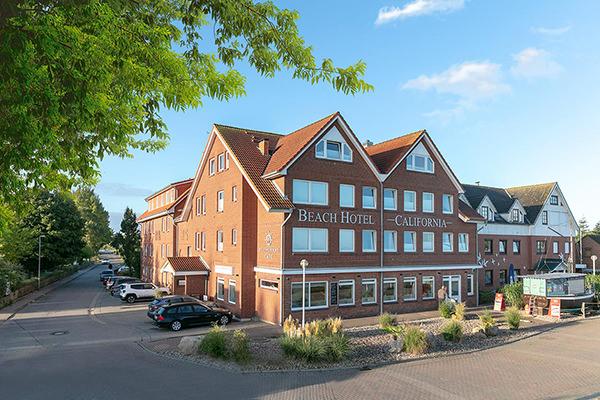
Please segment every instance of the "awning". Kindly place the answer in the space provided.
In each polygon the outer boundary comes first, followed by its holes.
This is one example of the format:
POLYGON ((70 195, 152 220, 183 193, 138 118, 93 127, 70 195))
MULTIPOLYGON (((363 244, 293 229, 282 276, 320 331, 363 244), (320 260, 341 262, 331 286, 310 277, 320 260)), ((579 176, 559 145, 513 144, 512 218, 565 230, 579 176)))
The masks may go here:
POLYGON ((167 257, 167 260, 161 269, 161 273, 164 272, 170 273, 176 276, 205 275, 209 274, 210 270, 206 262, 200 257, 167 257))

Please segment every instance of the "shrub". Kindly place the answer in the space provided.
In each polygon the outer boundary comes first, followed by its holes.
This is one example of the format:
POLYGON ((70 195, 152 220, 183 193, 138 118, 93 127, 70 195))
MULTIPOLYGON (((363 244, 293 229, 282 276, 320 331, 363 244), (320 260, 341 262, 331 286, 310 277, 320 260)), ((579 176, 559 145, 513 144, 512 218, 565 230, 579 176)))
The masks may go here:
POLYGON ((426 333, 423 330, 416 326, 407 326, 405 328, 403 337, 404 341, 404 345, 403 349, 407 352, 414 355, 423 354, 427 349, 429 345, 426 333))
POLYGON ((491 290, 488 291, 482 290, 480 291, 479 292, 480 304, 490 304, 494 302, 495 296, 495 291, 491 290))
POLYGON ((454 312, 454 308, 455 308, 453 303, 449 301, 444 301, 439 304, 439 309, 440 315, 444 318, 451 318, 451 317, 454 312))
POLYGON ((480 328, 486 333, 488 333, 492 327, 496 326, 496 322, 491 313, 488 309, 483 314, 479 315, 480 323, 480 328))
POLYGON ((246 362, 250 359, 250 355, 249 342, 247 335, 244 331, 240 330, 235 330, 231 338, 230 352, 234 360, 238 362, 246 362))
POLYGON ((214 325, 204 337, 200 344, 200 351, 209 355, 216 358, 227 358, 227 342, 224 329, 217 325, 214 325))
POLYGON ((380 328, 387 331, 388 327, 395 326, 397 323, 396 317, 395 317, 388 313, 385 313, 381 315, 380 314, 379 321, 380 328))
POLYGON ((508 325, 510 329, 518 329, 520 324, 521 316, 521 314, 518 308, 514 307, 511 307, 506 310, 505 315, 506 320, 508 325))
POLYGON ((591 289, 593 289, 596 294, 596 298, 600 300, 600 275, 596 275, 588 274, 585 277, 585 284, 586 288, 591 289))
POLYGON ((459 303, 455 305, 454 310, 454 314, 452 318, 458 321, 463 321, 465 318, 465 303, 459 303))
POLYGON ((455 320, 450 320, 442 327, 441 331, 442 335, 445 340, 454 342, 458 342, 462 339, 463 333, 463 329, 462 325, 459 321, 455 320))
POLYGON ((22 267, 20 265, 12 263, 0 258, 0 297, 4 296, 6 287, 11 291, 15 291, 24 281, 25 279, 25 274, 22 267))
POLYGON ((316 320, 305 325, 304 332, 288 318, 284 324, 284 334, 280 340, 280 344, 284 353, 288 356, 311 362, 328 360, 335 361, 345 357, 349 350, 349 342, 347 337, 343 333, 343 326, 341 318, 331 318, 324 320, 316 320))
POLYGON ((333 361, 337 361, 343 359, 347 354, 350 348, 348 338, 342 334, 337 335, 333 335, 325 339, 325 343, 326 359, 333 361))
POLYGON ((509 305, 520 309, 524 307, 523 294, 523 282, 519 281, 511 284, 507 284, 502 287, 500 291, 503 293, 508 304, 509 305))

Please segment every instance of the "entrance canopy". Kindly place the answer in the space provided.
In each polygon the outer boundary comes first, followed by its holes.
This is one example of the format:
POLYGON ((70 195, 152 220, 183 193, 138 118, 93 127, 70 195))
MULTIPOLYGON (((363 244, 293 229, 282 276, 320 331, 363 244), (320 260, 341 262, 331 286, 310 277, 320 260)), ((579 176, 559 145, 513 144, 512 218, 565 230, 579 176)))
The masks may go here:
POLYGON ((210 270, 207 265, 201 257, 167 257, 167 260, 161 269, 161 273, 169 273, 175 276, 209 275, 210 270))

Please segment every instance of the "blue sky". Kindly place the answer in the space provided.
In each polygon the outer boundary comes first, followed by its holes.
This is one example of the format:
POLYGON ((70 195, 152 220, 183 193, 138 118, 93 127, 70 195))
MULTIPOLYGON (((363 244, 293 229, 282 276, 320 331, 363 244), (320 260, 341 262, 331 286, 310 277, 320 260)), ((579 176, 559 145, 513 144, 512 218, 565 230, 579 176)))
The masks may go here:
POLYGON ((292 80, 288 72, 282 71, 273 79, 263 78, 243 64, 239 68, 247 77, 247 96, 224 103, 205 99, 203 108, 183 112, 163 112, 171 137, 169 148, 156 154, 135 153, 133 159, 106 158, 101 164, 102 180, 96 189, 117 225, 117 217, 128 205, 140 214, 145 210, 144 196, 170 182, 193 176, 212 125, 216 122, 255 129, 287 133, 339 109, 361 141, 368 139, 377 142, 423 128, 427 129, 462 182, 504 187, 558 181, 576 217, 586 216, 591 225, 600 220, 598 162, 600 147, 600 82, 598 74, 600 63, 600 27, 596 21, 600 11, 600 1, 528 1, 444 0, 330 1, 278 2, 280 7, 295 8, 300 12, 299 28, 307 43, 311 44, 317 57, 331 57, 337 65, 347 65, 361 58, 368 64, 366 80, 375 86, 375 92, 353 96, 341 95, 325 84, 314 86, 302 81, 292 80))

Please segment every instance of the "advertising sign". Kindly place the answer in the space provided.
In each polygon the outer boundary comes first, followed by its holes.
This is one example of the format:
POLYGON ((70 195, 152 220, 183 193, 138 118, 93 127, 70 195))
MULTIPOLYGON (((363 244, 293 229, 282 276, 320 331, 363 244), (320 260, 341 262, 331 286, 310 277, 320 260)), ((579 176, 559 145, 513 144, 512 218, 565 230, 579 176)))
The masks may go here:
POLYGON ((505 301, 502 293, 496 293, 495 298, 494 307, 494 311, 504 311, 505 309, 505 301))
POLYGON ((338 286, 337 282, 331 282, 330 289, 330 304, 333 305, 337 305, 338 301, 338 286))
POLYGON ((550 299, 550 306, 548 311, 548 315, 555 318, 560 318, 561 312, 561 300, 559 299, 550 299))

